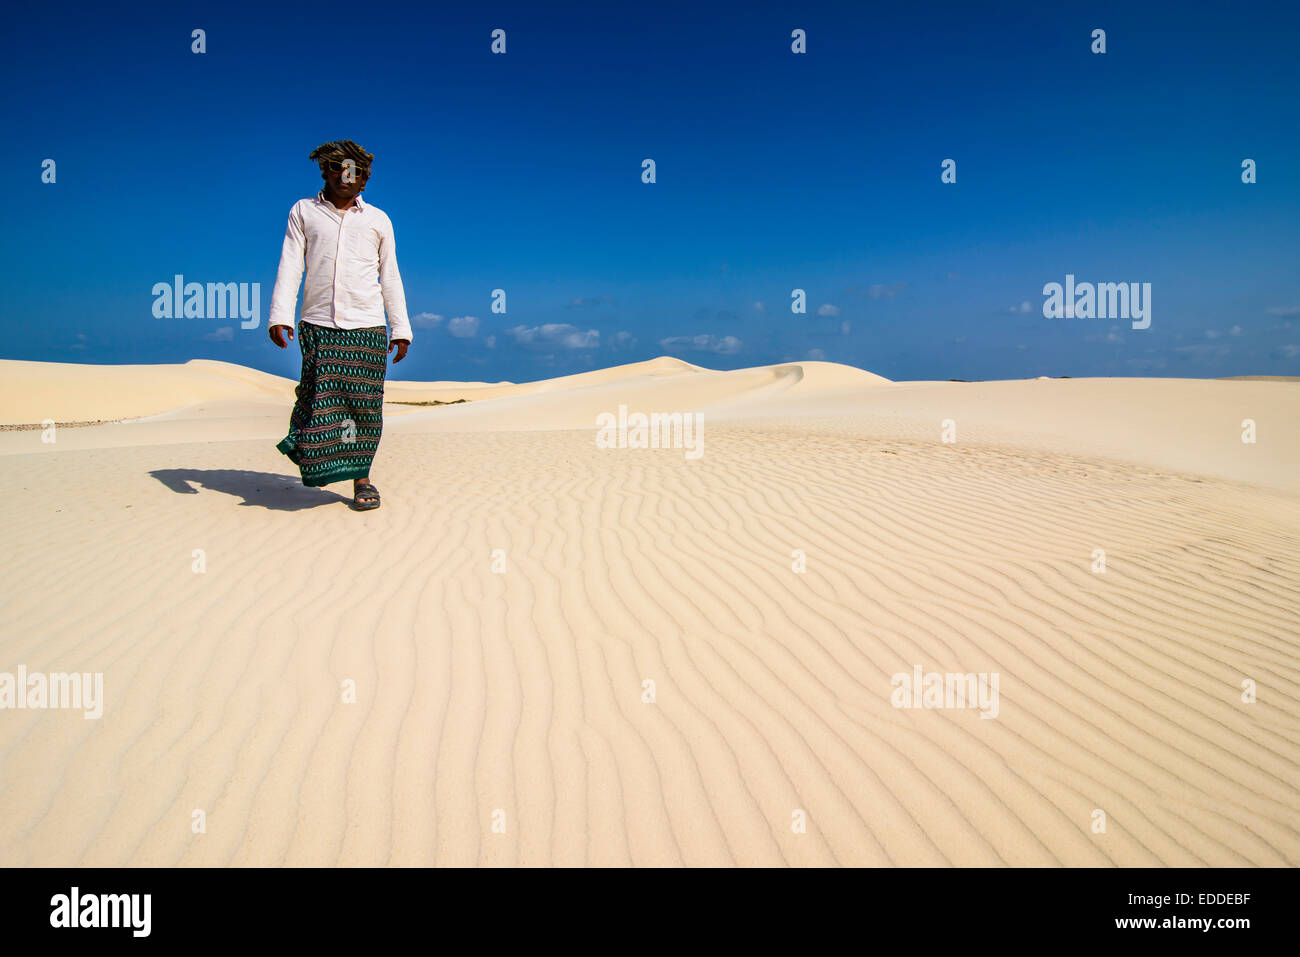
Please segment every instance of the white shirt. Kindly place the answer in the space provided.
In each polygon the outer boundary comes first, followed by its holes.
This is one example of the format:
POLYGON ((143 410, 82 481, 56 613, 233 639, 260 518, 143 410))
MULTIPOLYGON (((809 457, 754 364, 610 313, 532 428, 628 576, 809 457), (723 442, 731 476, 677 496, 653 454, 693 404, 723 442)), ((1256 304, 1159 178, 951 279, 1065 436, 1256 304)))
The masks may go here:
POLYGON ((293 326, 294 309, 305 266, 306 273, 301 316, 302 321, 333 328, 352 329, 385 325, 386 307, 392 339, 413 340, 396 256, 393 226, 387 215, 358 196, 350 209, 341 212, 321 194, 298 202, 291 208, 270 308, 268 325, 293 326))

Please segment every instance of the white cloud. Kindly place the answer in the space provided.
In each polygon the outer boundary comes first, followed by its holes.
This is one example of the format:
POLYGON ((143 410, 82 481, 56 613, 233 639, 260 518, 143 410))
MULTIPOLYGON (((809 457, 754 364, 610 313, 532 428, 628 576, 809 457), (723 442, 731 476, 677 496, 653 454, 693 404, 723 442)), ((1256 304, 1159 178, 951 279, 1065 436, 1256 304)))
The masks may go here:
POLYGON ((819 307, 818 312, 818 316, 828 316, 832 317, 840 315, 840 308, 830 303, 826 303, 819 307))
POLYGON ((1243 331, 1241 325, 1234 325, 1225 333, 1218 330, 1206 330, 1204 334, 1207 339, 1216 339, 1225 335, 1238 336, 1242 335, 1243 331))
POLYGON ((1103 334, 1101 331, 1083 337, 1085 342, 1094 343, 1102 342, 1109 343, 1120 343, 1124 342, 1124 337, 1118 333, 1118 327, 1112 326, 1103 334))
POLYGON ((703 334, 691 337, 684 336, 670 337, 660 340, 660 346, 668 350, 689 350, 710 352, 723 355, 729 355, 739 352, 743 344, 739 338, 731 335, 720 337, 709 334, 703 334))
POLYGON ((494 348, 496 343, 496 338, 495 334, 486 337, 484 341, 487 348, 494 348))
POLYGON ((843 320, 841 323, 841 334, 846 336, 850 334, 851 328, 851 323, 847 320, 843 320))
POLYGON ((1181 353, 1197 358, 1222 358, 1231 354, 1231 347, 1226 344, 1205 343, 1173 347, 1173 351, 1181 353))
POLYGON ((447 326, 449 334, 458 338, 473 338, 477 333, 480 321, 477 317, 469 316, 463 316, 450 319, 447 326))
POLYGON ((755 301, 754 306, 755 310, 761 313, 766 313, 767 309, 765 303, 762 301, 755 301))
POLYGON ((1269 307, 1266 311, 1269 315, 1284 316, 1289 316, 1300 315, 1300 305, 1285 307, 1269 307))
POLYGON ((410 321, 413 327, 418 328, 432 328, 437 326, 445 318, 441 315, 427 312, 423 312, 410 317, 410 321))
POLYGON ((907 285, 903 282, 896 282, 888 285, 882 284, 873 284, 867 291, 867 295, 873 299, 878 299, 884 297, 892 298, 907 285))
POLYGON ((204 340, 216 342, 228 342, 233 341, 233 328, 228 326, 224 326, 202 336, 204 340))
POLYGON ((598 347, 600 343, 600 334, 598 330, 592 329, 583 332, 573 325, 552 323, 534 327, 527 327, 520 325, 507 330, 518 345, 539 348, 554 347, 572 349, 585 349, 598 347))
POLYGON ((806 356, 807 359, 812 360, 824 361, 826 358, 824 351, 819 348, 814 348, 809 350, 806 356))

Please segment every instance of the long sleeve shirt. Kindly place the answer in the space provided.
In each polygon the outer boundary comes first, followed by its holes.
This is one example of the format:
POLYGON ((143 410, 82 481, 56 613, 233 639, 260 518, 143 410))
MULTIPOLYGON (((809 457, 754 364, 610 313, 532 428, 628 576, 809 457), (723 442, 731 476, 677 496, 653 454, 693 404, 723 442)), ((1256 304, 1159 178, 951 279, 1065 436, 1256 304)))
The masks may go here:
POLYGON ((270 308, 268 324, 292 326, 299 285, 303 285, 302 321, 342 330, 384 325, 386 308, 391 339, 413 340, 397 261, 393 225, 387 215, 358 196, 353 206, 342 212, 321 195, 296 202, 290 212, 270 308))

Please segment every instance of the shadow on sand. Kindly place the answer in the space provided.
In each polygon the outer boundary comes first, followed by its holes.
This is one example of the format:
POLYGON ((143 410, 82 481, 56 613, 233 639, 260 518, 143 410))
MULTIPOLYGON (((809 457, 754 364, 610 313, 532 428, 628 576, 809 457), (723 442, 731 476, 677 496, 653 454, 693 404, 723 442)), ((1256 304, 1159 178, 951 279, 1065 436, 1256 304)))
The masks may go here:
POLYGON ((351 504, 352 498, 321 488, 304 487, 296 476, 237 469, 160 469, 151 471, 151 475, 171 490, 180 494, 199 494, 199 487, 242 497, 241 505, 262 507, 267 509, 291 511, 338 503, 351 504))

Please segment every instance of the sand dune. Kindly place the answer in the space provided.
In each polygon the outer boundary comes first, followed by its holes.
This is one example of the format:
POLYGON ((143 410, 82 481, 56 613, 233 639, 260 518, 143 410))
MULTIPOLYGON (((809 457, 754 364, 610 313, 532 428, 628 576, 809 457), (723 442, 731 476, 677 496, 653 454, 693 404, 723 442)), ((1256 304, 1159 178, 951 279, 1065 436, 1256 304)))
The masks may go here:
POLYGON ((15 422, 144 416, 141 421, 59 431, 52 445, 33 431, 0 433, 5 595, 0 617, 0 670, 103 672, 104 717, 54 710, 0 710, 0 865, 305 864, 1294 865, 1300 861, 1300 479, 1300 386, 1279 381, 1132 380, 894 383, 853 368, 809 361, 725 373, 662 359, 538 383, 390 383, 389 396, 473 397, 466 405, 392 410, 374 472, 384 508, 353 514, 338 487, 306 490, 273 445, 285 429, 293 382, 221 363, 105 368, 5 362, 0 418, 15 422), (593 417, 622 403, 637 411, 703 412, 706 452, 596 448, 593 417), (999 710, 894 708, 891 676, 923 670, 999 675, 999 710), (1241 443, 1243 418, 1257 422, 1258 443, 1241 443), (1242 680, 1256 681, 1258 701, 1242 702, 1242 680), (944 418, 954 419, 957 442, 940 441, 944 418))
POLYGON ((294 385, 292 381, 229 363, 201 359, 174 365, 85 365, 9 360, 0 360, 0 421, 4 423, 38 423, 49 419, 59 422, 105 420, 159 413, 206 401, 236 399, 260 399, 292 402, 294 385))

